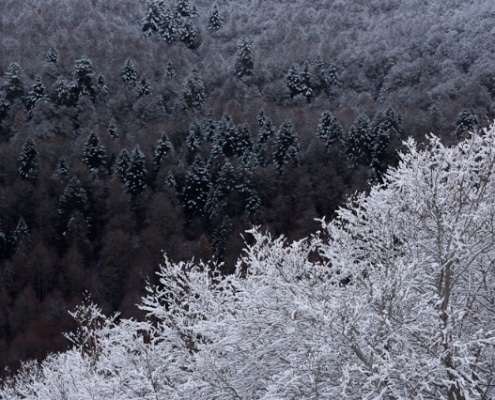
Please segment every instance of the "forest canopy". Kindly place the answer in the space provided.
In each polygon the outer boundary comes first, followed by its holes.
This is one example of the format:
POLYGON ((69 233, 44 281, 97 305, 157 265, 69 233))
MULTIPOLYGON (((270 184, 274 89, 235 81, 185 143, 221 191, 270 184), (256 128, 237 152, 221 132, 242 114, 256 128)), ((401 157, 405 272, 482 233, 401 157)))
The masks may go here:
POLYGON ((398 166, 387 173, 382 184, 373 187, 368 195, 357 196, 338 212, 333 221, 322 221, 321 229, 307 238, 291 242, 253 229, 249 233, 253 238, 237 262, 235 274, 221 275, 214 263, 173 262, 166 257, 159 270, 157 284, 149 284, 139 306, 147 315, 143 321, 106 316, 89 300, 70 314, 80 323, 76 331, 67 335, 72 343, 71 350, 49 356, 43 363, 26 363, 16 375, 2 383, 0 399, 73 399, 78 398, 141 399, 330 399, 490 399, 494 395, 493 378, 495 374, 494 291, 495 157, 495 124, 488 130, 475 134, 453 147, 445 147, 436 136, 430 136, 428 150, 420 151, 414 140, 410 140, 398 166))
POLYGON ((0 9, 0 366, 15 368, 24 359, 42 359, 50 352, 66 350, 69 343, 60 333, 77 329, 68 312, 81 302, 86 291, 106 315, 119 311, 123 318, 144 319, 146 312, 137 308, 147 283, 158 283, 157 268, 165 251, 171 264, 191 260, 217 263, 221 275, 233 274, 245 244, 242 235, 254 225, 276 238, 283 234, 289 242, 308 237, 320 227, 316 219, 337 217, 336 210, 357 192, 366 192, 383 183, 386 170, 399 162, 398 152, 411 137, 423 146, 427 132, 434 131, 445 146, 454 145, 494 119, 495 82, 493 40, 494 3, 490 1, 417 1, 412 3, 393 0, 312 1, 154 0, 47 0, 42 2, 3 0, 0 9))

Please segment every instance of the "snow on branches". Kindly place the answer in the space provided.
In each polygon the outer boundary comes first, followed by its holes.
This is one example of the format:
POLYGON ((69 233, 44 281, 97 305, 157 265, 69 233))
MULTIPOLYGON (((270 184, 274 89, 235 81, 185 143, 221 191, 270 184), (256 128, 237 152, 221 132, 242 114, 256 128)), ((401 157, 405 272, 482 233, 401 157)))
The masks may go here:
POLYGON ((149 316, 144 322, 104 317, 93 304, 76 311, 82 332, 90 332, 81 340, 73 340, 73 350, 51 356, 40 364, 28 363, 18 374, 2 383, 0 398, 61 399, 101 398, 112 399, 332 399, 488 399, 494 397, 495 355, 495 269, 492 264, 495 259, 495 125, 450 148, 432 135, 428 151, 422 151, 410 140, 399 166, 385 174, 382 185, 375 186, 367 196, 359 195, 311 237, 290 243, 283 238, 273 238, 255 229, 234 274, 222 277, 211 264, 173 263, 167 258, 158 270, 159 284, 149 286, 140 306, 149 316), (91 352, 85 349, 91 336, 91 352))

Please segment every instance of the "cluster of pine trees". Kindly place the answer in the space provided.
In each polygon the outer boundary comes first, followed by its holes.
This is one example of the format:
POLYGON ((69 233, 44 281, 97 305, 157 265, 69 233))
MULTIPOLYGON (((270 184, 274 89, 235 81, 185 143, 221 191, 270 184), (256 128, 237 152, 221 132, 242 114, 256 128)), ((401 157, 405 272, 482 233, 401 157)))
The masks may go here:
MULTIPOLYGON (((251 13, 256 1, 237 8, 228 2, 178 1, 77 1, 71 2, 50 1, 40 7, 9 0, 0 5, 0 50, 0 187, 0 364, 9 366, 25 358, 37 358, 68 345, 60 333, 74 328, 67 311, 77 305, 87 290, 106 312, 120 310, 125 317, 142 316, 135 306, 165 252, 173 260, 213 258, 222 263, 222 273, 231 273, 243 244, 242 233, 253 225, 296 239, 307 235, 319 225, 314 218, 331 215, 347 196, 380 181, 387 166, 397 162, 396 151, 407 136, 423 136, 425 127, 433 126, 450 142, 479 124, 479 118, 490 115, 486 101, 475 104, 456 102, 454 119, 437 121, 435 111, 425 123, 423 105, 404 106, 393 96, 375 96, 371 88, 385 76, 370 73, 374 61, 363 65, 354 77, 349 60, 338 53, 339 40, 335 40, 335 52, 313 48, 314 40, 302 54, 280 57, 277 53, 298 43, 299 35, 286 35, 278 42, 282 9, 259 4, 260 12, 274 17, 268 38, 258 13, 251 13), (422 122, 409 111, 421 107, 422 122), (363 73, 367 84, 357 82, 363 73)), ((288 4, 295 27, 313 22, 310 8, 299 14, 292 3, 288 4)), ((320 12, 329 12, 325 4, 313 5, 320 12)))

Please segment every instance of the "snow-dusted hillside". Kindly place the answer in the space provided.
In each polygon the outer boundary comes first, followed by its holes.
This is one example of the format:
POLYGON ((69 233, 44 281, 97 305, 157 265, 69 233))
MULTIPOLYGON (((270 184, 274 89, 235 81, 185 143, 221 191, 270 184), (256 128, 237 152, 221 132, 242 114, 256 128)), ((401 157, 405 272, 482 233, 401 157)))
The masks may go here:
POLYGON ((411 140, 398 168, 389 172, 383 185, 373 188, 369 196, 359 196, 339 211, 336 220, 322 223, 322 229, 309 238, 291 243, 253 230, 254 243, 247 246, 234 275, 221 277, 209 265, 165 261, 159 272, 160 284, 149 288, 140 306, 149 316, 144 322, 104 317, 95 305, 80 306, 73 314, 81 325, 77 333, 69 335, 74 345, 70 351, 52 355, 41 364, 29 363, 13 378, 3 383, 0 398, 11 399, 233 399, 469 399, 490 399, 493 395, 494 358, 495 248, 495 125, 448 149, 432 136, 427 151, 419 151, 411 140))

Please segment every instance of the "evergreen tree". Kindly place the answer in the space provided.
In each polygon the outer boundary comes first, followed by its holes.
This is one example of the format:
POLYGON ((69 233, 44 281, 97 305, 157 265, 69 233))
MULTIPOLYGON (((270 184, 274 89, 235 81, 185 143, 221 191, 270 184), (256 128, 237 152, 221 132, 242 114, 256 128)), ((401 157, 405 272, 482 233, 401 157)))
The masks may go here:
POLYGON ((253 72, 254 64, 252 51, 251 44, 245 36, 238 44, 238 48, 234 68, 234 73, 237 78, 244 80, 252 76, 253 72))
POLYGON ((31 89, 28 93, 26 101, 26 106, 29 112, 31 112, 38 102, 47 98, 46 93, 46 89, 41 80, 41 77, 38 76, 35 81, 31 89))
POLYGON ((172 144, 166 134, 163 134, 156 144, 154 148, 153 155, 154 155, 153 162, 153 168, 155 172, 159 169, 163 159, 164 159, 168 152, 169 152, 173 149, 172 144))
POLYGON ((145 77, 142 77, 137 88, 139 98, 145 95, 149 95, 151 93, 150 86, 145 77))
POLYGON ((47 63, 51 63, 56 64, 59 60, 59 54, 58 50, 54 47, 52 46, 46 56, 45 59, 47 63))
POLYGON ((203 211, 211 185, 210 175, 207 169, 204 161, 200 155, 197 155, 191 167, 186 173, 185 181, 182 190, 181 196, 186 215, 189 220, 198 215, 203 215, 203 211))
POLYGON ((89 169, 94 179, 97 175, 99 167, 106 167, 106 152, 104 147, 96 133, 91 132, 86 143, 83 153, 82 160, 87 166, 89 169))
POLYGON ((222 154, 227 157, 232 157, 236 154, 237 146, 237 140, 236 129, 232 120, 230 116, 225 115, 218 121, 213 141, 212 157, 222 154))
POLYGON ((313 85, 311 82, 311 74, 309 71, 309 66, 308 62, 305 62, 304 69, 301 75, 300 80, 299 92, 306 98, 307 103, 311 102, 314 95, 315 95, 313 87, 313 85))
POLYGON ((220 29, 223 24, 223 19, 219 12, 218 7, 215 3, 208 19, 208 26, 207 26, 209 30, 216 31, 220 29))
POLYGON ((235 131, 235 152, 238 156, 242 156, 246 153, 251 151, 252 147, 252 140, 250 130, 248 124, 243 124, 236 127, 235 131))
POLYGON ((295 96, 296 96, 300 94, 302 90, 301 78, 295 64, 292 64, 286 77, 285 80, 286 85, 289 90, 290 95, 292 100, 295 96))
POLYGON ((110 137, 114 140, 118 140, 119 138, 119 133, 118 128, 115 121, 113 120, 111 120, 108 125, 107 131, 110 137))
POLYGON ((17 161, 18 167, 18 172, 22 178, 31 181, 35 181, 39 173, 39 156, 38 151, 34 142, 32 138, 28 138, 23 145, 21 152, 18 157, 17 161))
POLYGON ((475 113, 468 109, 463 109, 457 116, 453 124, 454 132, 457 138, 462 138, 468 132, 473 130, 477 127, 479 123, 479 119, 475 113))
POLYGON ((65 106, 69 107, 77 105, 78 91, 75 85, 61 77, 58 77, 56 82, 54 91, 55 95, 55 99, 54 100, 57 105, 61 106, 65 106))
POLYGON ((228 215, 225 215, 220 225, 216 227, 213 233, 212 240, 212 245, 214 250, 216 261, 220 262, 224 261, 226 242, 229 236, 232 231, 232 224, 230 219, 228 215))
POLYGON ((142 21, 142 30, 145 36, 151 36, 159 33, 160 29, 162 8, 159 2, 155 0, 148 0, 146 7, 147 7, 146 14, 142 21))
POLYGON ((342 128, 340 124, 334 116, 329 112, 324 112, 320 121, 317 128, 316 135, 324 142, 327 152, 330 152, 334 145, 342 143, 343 139, 343 132, 342 128))
POLYGON ((57 177, 66 178, 68 177, 70 173, 70 169, 64 156, 60 157, 57 163, 57 165, 55 169, 54 177, 59 176, 57 177))
POLYGON ((125 188, 128 193, 134 198, 146 189, 146 181, 147 173, 145 157, 138 144, 135 148, 132 154, 129 166, 126 172, 126 177, 125 188))
POLYGON ((349 158, 355 165, 370 165, 373 142, 370 131, 370 119, 364 114, 360 114, 351 128, 346 141, 346 151, 349 158))
POLYGON ((180 41, 184 43, 186 47, 193 50, 198 48, 201 43, 201 36, 199 30, 193 23, 188 21, 184 23, 180 29, 180 38, 179 36, 180 41))
POLYGON ((97 80, 97 94, 100 95, 104 95, 108 94, 108 88, 106 84, 105 78, 101 75, 100 74, 97 80))
POLYGON ((64 230, 67 229, 71 214, 76 211, 81 212, 87 219, 89 212, 89 199, 86 191, 79 180, 74 177, 68 183, 62 195, 59 199, 57 211, 61 218, 64 230))
POLYGON ((161 37, 166 43, 171 44, 177 40, 178 31, 178 27, 173 13, 170 9, 166 9, 162 14, 160 21, 159 32, 161 37))
POLYGON ((295 165, 299 165, 300 161, 299 157, 300 149, 299 139, 291 121, 285 121, 277 133, 274 153, 273 156, 273 161, 279 173, 283 172, 285 166, 290 163, 295 165))
POLYGON ((197 69, 193 69, 192 74, 186 78, 182 92, 182 107, 185 109, 194 109, 198 110, 201 109, 205 101, 206 95, 203 80, 201 75, 197 69))
POLYGON ((124 82, 133 86, 135 86, 137 82, 138 78, 138 75, 133 62, 129 59, 127 59, 127 60, 122 71, 121 77, 124 82))
POLYGON ((186 141, 188 160, 192 162, 194 156, 203 143, 205 139, 201 126, 195 121, 190 124, 186 141))
POLYGON ((176 10, 178 15, 184 18, 185 17, 196 17, 197 15, 197 11, 195 6, 188 0, 179 0, 177 1, 176 10))
POLYGON ((78 97, 82 94, 87 94, 90 98, 93 103, 97 102, 96 101, 96 88, 94 76, 94 71, 93 66, 91 60, 87 57, 83 56, 83 57, 75 61, 75 86, 77 89, 78 97))
POLYGON ((1 86, 1 88, 4 93, 5 99, 9 104, 13 104, 16 99, 21 99, 24 95, 24 86, 22 80, 22 72, 21 68, 19 64, 14 62, 9 65, 5 74, 4 75, 3 83, 1 86))
POLYGON ((167 64, 166 68, 166 72, 165 74, 168 79, 170 79, 174 78, 176 74, 174 66, 172 62, 170 60, 167 64))
POLYGON ((329 96, 332 88, 340 86, 340 79, 337 68, 334 64, 327 65, 323 60, 319 59, 315 62, 315 73, 318 84, 317 82, 318 91, 323 91, 329 96))
POLYGON ((267 156, 271 153, 269 148, 275 136, 275 130, 272 120, 266 116, 263 109, 261 109, 257 117, 258 123, 260 128, 257 141, 254 150, 257 155, 259 163, 264 167, 270 161, 267 156))
POLYGON ((131 163, 131 155, 127 149, 123 148, 120 152, 116 162, 114 171, 115 175, 119 177, 121 181, 123 186, 127 186, 127 171, 131 163))

